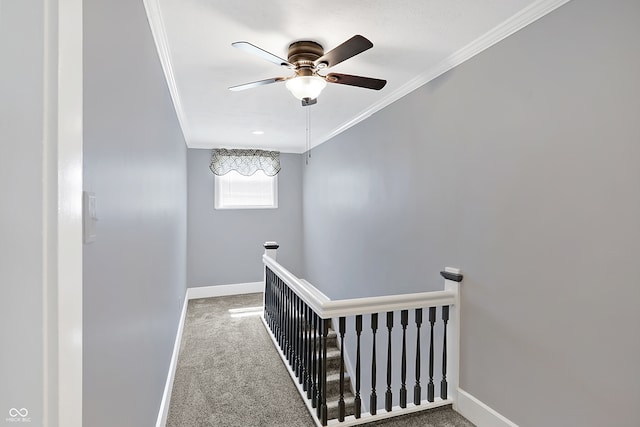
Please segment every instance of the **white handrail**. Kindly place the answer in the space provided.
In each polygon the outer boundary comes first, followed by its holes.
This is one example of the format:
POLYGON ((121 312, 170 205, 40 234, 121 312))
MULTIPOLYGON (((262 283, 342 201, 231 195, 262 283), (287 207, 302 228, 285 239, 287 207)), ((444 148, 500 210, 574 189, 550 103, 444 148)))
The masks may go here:
POLYGON ((279 277, 320 317, 325 319, 336 317, 350 316, 382 312, 449 305, 455 305, 457 295, 455 291, 450 290, 372 297, 337 300, 331 300, 307 281, 303 281, 267 255, 263 255, 263 263, 268 267, 279 277))

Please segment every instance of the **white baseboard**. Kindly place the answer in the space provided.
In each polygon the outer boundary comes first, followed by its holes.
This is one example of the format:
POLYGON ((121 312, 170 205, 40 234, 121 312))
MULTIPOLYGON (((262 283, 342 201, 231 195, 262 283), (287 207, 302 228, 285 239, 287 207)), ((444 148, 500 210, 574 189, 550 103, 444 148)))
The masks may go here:
POLYGON ((199 287, 191 287, 187 288, 187 299, 194 299, 243 294, 263 292, 264 290, 264 282, 252 282, 250 283, 245 283, 226 285, 209 286, 199 287))
POLYGON ((458 387, 458 400, 456 409, 459 413, 478 427, 518 427, 517 425, 473 396, 458 387))
POLYGON ((166 382, 157 420, 156 427, 165 427, 167 420, 172 390, 177 364, 182 335, 185 321, 188 303, 188 299, 185 297, 180 319, 177 331, 172 355, 166 382))

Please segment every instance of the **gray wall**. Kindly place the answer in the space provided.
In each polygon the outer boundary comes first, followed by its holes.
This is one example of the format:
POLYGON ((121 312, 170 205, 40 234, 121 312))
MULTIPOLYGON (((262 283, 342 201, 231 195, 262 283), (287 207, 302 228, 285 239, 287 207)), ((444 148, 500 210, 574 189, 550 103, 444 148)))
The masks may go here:
POLYGON ((307 279, 333 298, 439 289, 443 284, 437 273, 446 265, 463 268, 461 387, 521 426, 574 426, 635 425, 640 397, 640 355, 637 264, 640 253, 640 143, 640 84, 639 26, 640 4, 632 0, 610 3, 588 0, 571 2, 316 149, 304 176, 304 252, 307 279))
POLYGON ((281 163, 282 169, 278 176, 279 208, 273 209, 214 210, 214 176, 209 168, 211 151, 200 149, 188 149, 188 287, 196 287, 254 282, 263 280, 263 268, 261 258, 264 251, 263 245, 265 241, 277 241, 281 246, 278 252, 278 259, 288 269, 298 275, 302 272, 302 156, 298 154, 281 154, 281 163))
POLYGON ((84 2, 84 171, 85 190, 96 193, 98 222, 97 242, 84 245, 83 425, 94 427, 130 426, 139 427, 155 425, 172 351, 186 286, 186 146, 180 130, 151 34, 142 2, 88 0, 84 2))
POLYGON ((44 4, 40 2, 2 2, 0 17, 0 56, 2 60, 0 71, 0 284, 3 293, 0 302, 0 425, 14 424, 6 421, 10 408, 27 408, 33 425, 42 425, 43 392, 43 332, 42 328, 43 284, 43 166, 44 44, 44 4))

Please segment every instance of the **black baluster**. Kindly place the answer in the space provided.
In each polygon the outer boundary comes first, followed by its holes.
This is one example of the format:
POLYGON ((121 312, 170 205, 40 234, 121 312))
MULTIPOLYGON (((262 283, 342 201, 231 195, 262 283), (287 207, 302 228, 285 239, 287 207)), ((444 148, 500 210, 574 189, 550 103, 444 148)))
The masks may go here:
POLYGON ((272 290, 271 295, 271 322, 275 333, 277 329, 277 325, 278 293, 278 288, 276 278, 272 271, 271 273, 271 286, 272 290))
POLYGON ((271 304, 271 325, 274 336, 277 340, 277 323, 276 319, 277 311, 277 285, 272 275, 271 277, 271 287, 272 291, 271 304))
POLYGON ((312 399, 314 391, 313 386, 313 365, 315 360, 313 355, 314 347, 314 339, 313 332, 314 334, 313 323, 313 317, 314 313, 310 306, 308 309, 308 317, 309 337, 308 360, 308 386, 307 395, 308 399, 312 399))
POLYGON ((401 312, 402 338, 402 344, 401 367, 401 377, 400 400, 400 408, 406 408, 407 397, 406 380, 406 330, 408 323, 408 310, 402 310, 401 312))
POLYGON ((436 318, 436 307, 430 307, 429 310, 430 334, 429 366, 429 379, 427 397, 428 402, 434 402, 434 385, 433 381, 434 369, 434 326, 436 318))
POLYGON ((311 398, 311 342, 311 310, 309 306, 305 304, 304 310, 305 324, 305 338, 306 342, 305 353, 305 382, 304 389, 307 393, 307 399, 311 398))
POLYGON ((307 392, 307 398, 310 399, 311 398, 312 384, 312 377, 311 379, 312 371, 312 311, 310 307, 306 305, 306 310, 305 315, 306 323, 305 323, 307 338, 306 370, 307 392))
POLYGON ((302 324, 301 305, 302 301, 300 297, 296 294, 296 316, 295 320, 296 330, 296 358, 295 356, 296 364, 296 371, 298 378, 299 384, 302 384, 303 377, 302 362, 302 330, 301 326, 302 324))
POLYGON ((297 318, 296 320, 297 295, 291 289, 291 317, 290 321, 291 327, 291 366, 292 370, 296 376, 298 376, 297 353, 297 339, 296 328, 297 318))
POLYGON ((269 271, 268 267, 265 267, 265 286, 264 295, 265 295, 263 311, 263 316, 268 325, 269 323, 268 309, 269 287, 269 271))
POLYGON ((305 356, 304 347, 305 344, 304 339, 304 322, 303 309, 304 301, 298 296, 299 301, 298 306, 298 331, 299 351, 298 355, 299 373, 299 384, 301 384, 304 391, 306 384, 304 378, 305 371, 304 362, 304 354, 305 356))
POLYGON ((373 342, 372 353, 372 375, 371 373, 372 391, 370 397, 370 411, 371 415, 376 415, 377 411, 377 405, 376 382, 376 333, 378 326, 378 314, 374 312, 371 316, 371 325, 373 342))
POLYGON ((327 405, 326 401, 327 393, 327 338, 329 326, 329 319, 322 319, 322 349, 323 353, 322 362, 322 375, 321 379, 322 387, 321 394, 322 398, 321 413, 321 422, 323 426, 327 426, 327 405))
POLYGON ((293 339, 294 334, 293 331, 293 293, 292 289, 287 286, 288 292, 288 349, 288 353, 289 366, 292 367, 294 366, 293 357, 294 352, 293 347, 294 340, 293 339))
POLYGON ((339 320, 340 347, 340 356, 341 360, 340 369, 340 395, 338 404, 339 408, 339 421, 343 423, 345 416, 344 386, 344 337, 346 326, 346 321, 345 317, 340 317, 339 320))
POLYGON ((286 336, 285 340, 286 350, 285 352, 290 368, 291 364, 291 304, 291 289, 287 286, 285 286, 286 294, 286 319, 285 323, 286 327, 286 336))
POLYGON ((269 289, 268 312, 268 322, 270 326, 272 332, 275 336, 275 330, 273 322, 274 297, 274 293, 275 291, 273 281, 272 272, 267 268, 268 273, 269 289))
POLYGON ((278 290, 278 309, 277 332, 278 330, 277 337, 280 348, 284 353, 283 340, 283 313, 284 309, 283 304, 283 290, 279 278, 276 277, 276 282, 278 290))
POLYGON ((284 346, 282 350, 290 366, 289 351, 289 288, 283 284, 283 294, 284 298, 283 303, 284 307, 283 326, 283 342, 284 346))
POLYGON ((312 408, 317 408, 318 396, 317 377, 318 371, 317 366, 318 362, 317 353, 318 349, 317 342, 318 338, 317 327, 318 327, 317 320, 317 316, 314 311, 311 318, 312 322, 312 331, 313 335, 312 342, 312 364, 311 362, 312 373, 311 377, 312 381, 311 395, 312 403, 312 408))
POLYGON ((297 342, 296 325, 297 321, 296 317, 297 297, 295 293, 291 290, 291 328, 291 367, 295 375, 298 376, 297 355, 297 342))
POLYGON ((275 295, 276 291, 275 284, 273 278, 273 274, 270 270, 270 287, 271 291, 270 292, 269 315, 269 320, 271 327, 272 331, 275 337, 275 325, 274 321, 275 311, 275 295))
POLYGON ((394 317, 394 312, 387 312, 387 320, 388 340, 387 363, 387 389, 385 395, 385 410, 389 413, 392 409, 392 392, 391 388, 392 374, 392 365, 391 334, 393 325, 394 317))
POLYGON ((274 329, 273 320, 273 311, 274 293, 275 291, 273 281, 273 276, 271 271, 267 267, 267 274, 269 285, 269 289, 268 312, 268 322, 270 326, 272 333, 275 333, 274 329))
POLYGON ((289 345, 289 355, 290 365, 295 374, 295 342, 296 344, 295 335, 295 294, 291 288, 289 288, 289 304, 290 308, 289 317, 289 345))
POLYGON ((308 373, 307 358, 308 342, 307 337, 307 333, 306 312, 307 308, 306 303, 302 300, 301 307, 300 317, 301 335, 301 352, 300 356, 301 362, 301 382, 303 390, 306 392, 307 388, 307 377, 308 373))
POLYGON ((272 289, 272 299, 271 304, 272 306, 271 321, 276 339, 277 337, 278 324, 279 306, 279 289, 277 281, 275 276, 272 272, 272 283, 271 281, 272 289))
POLYGON ((286 320, 286 290, 283 282, 279 279, 280 291, 280 298, 281 296, 280 305, 281 305, 280 312, 280 346, 283 353, 286 359, 286 323, 285 318, 286 320))
POLYGON ((444 323, 443 344, 442 372, 441 391, 441 399, 447 399, 447 381, 446 377, 447 369, 447 325, 449 318, 449 306, 442 306, 442 319, 444 323))
POLYGON ((277 323, 278 307, 278 289, 276 280, 272 276, 272 308, 271 321, 274 334, 277 340, 277 329, 278 321, 277 323))
POLYGON ((317 412, 317 416, 320 420, 322 413, 322 366, 323 368, 322 360, 323 356, 322 349, 322 326, 323 320, 317 316, 318 338, 317 347, 318 345, 317 364, 317 377, 316 390, 317 412))
POLYGON ((417 330, 416 357, 416 363, 415 376, 416 382, 414 388, 414 405, 421 405, 421 396, 420 373, 421 366, 420 337, 420 330, 422 322, 422 309, 420 308, 415 310, 415 319, 417 330))
POLYGON ((354 402, 354 410, 355 418, 358 419, 361 417, 361 405, 360 387, 361 355, 360 344, 360 340, 362 329, 362 315, 356 315, 355 320, 355 326, 357 338, 356 368, 356 392, 354 402))
POLYGON ((292 364, 291 361, 291 300, 291 290, 287 285, 286 288, 286 338, 286 354, 289 365, 290 368, 292 364))
POLYGON ((304 317, 302 313, 303 302, 301 298, 298 296, 297 326, 298 330, 297 332, 298 348, 299 351, 297 356, 298 362, 298 368, 299 374, 298 381, 304 388, 304 365, 303 361, 304 349, 304 338, 303 319, 304 317))
POLYGON ((286 350, 284 346, 284 312, 285 308, 284 303, 284 291, 283 282, 277 277, 276 282, 278 286, 279 308, 278 331, 278 341, 281 349, 286 356, 286 350))

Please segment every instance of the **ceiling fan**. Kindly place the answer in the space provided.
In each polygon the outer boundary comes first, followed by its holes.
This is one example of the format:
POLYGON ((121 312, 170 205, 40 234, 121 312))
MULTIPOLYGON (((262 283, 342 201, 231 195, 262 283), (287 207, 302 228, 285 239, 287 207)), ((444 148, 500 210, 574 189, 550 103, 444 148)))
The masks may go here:
POLYGON ((322 44, 312 41, 298 41, 291 44, 288 50, 288 59, 286 60, 245 41, 235 42, 231 45, 276 64, 290 69, 295 73, 288 77, 277 77, 230 87, 229 90, 238 91, 273 83, 285 81, 286 87, 294 96, 302 101, 302 106, 308 106, 317 103, 317 98, 328 82, 353 86, 376 90, 382 89, 386 84, 386 80, 338 73, 320 74, 321 71, 336 65, 373 47, 372 42, 360 35, 356 35, 325 54, 322 44))

